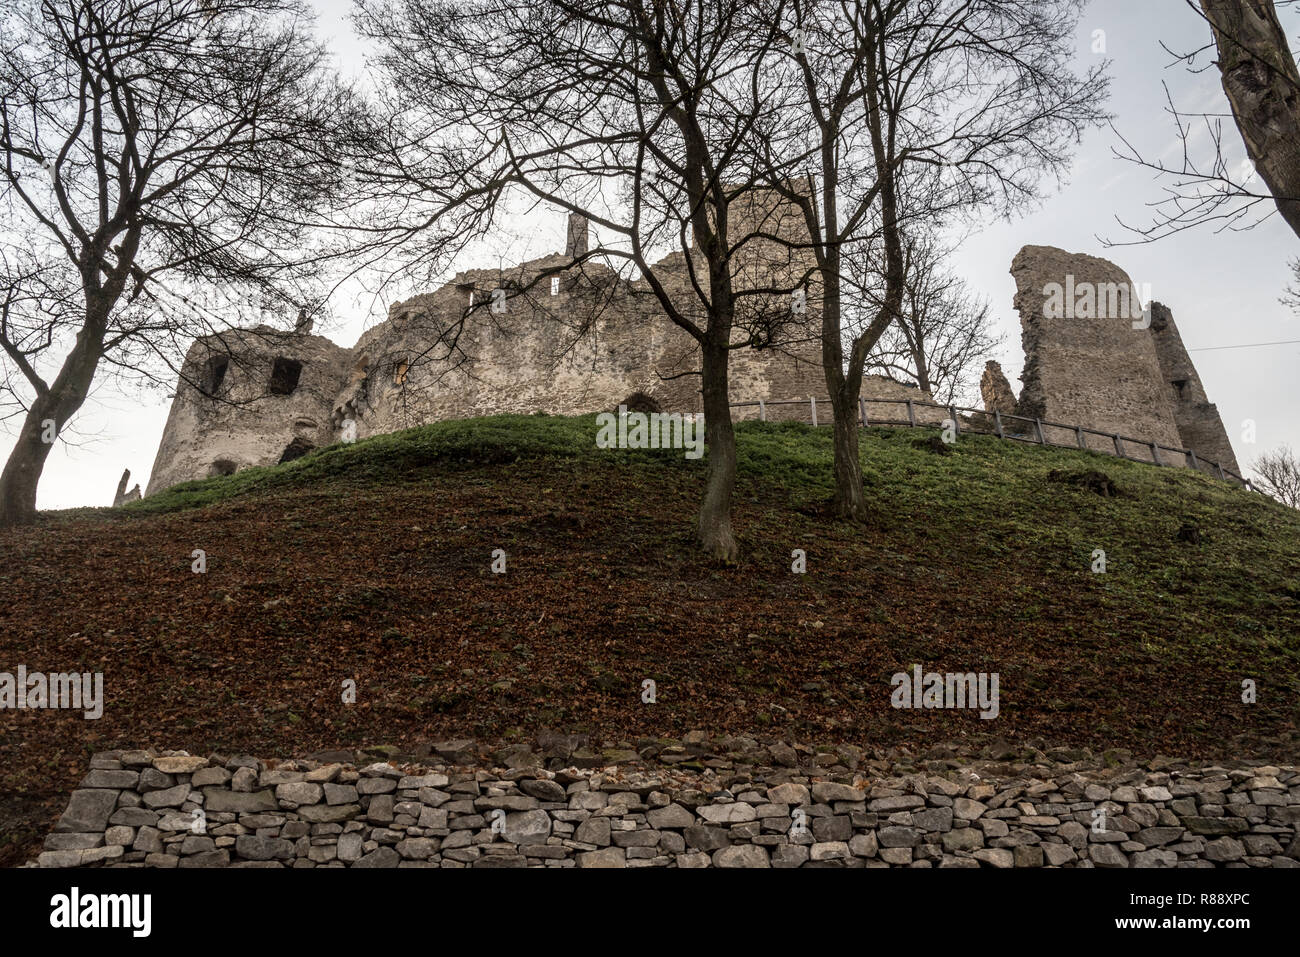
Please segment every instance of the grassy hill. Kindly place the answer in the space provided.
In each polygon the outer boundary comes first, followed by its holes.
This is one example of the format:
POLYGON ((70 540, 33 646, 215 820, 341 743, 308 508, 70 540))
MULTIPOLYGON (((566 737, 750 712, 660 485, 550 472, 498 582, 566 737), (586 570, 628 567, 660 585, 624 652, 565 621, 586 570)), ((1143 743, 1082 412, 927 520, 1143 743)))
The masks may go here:
POLYGON ((589 733, 598 746, 680 736, 693 729, 916 749, 1000 741, 1209 756, 1295 757, 1300 678, 1300 514, 1189 470, 1161 469, 1088 453, 964 436, 947 455, 916 445, 923 432, 871 430, 862 439, 873 518, 864 528, 824 518, 831 451, 829 429, 755 423, 740 425, 735 521, 743 562, 720 568, 697 555, 691 533, 706 466, 672 453, 597 450, 594 418, 500 417, 445 423, 319 451, 293 463, 180 486, 126 508, 46 513, 37 527, 0 533, 0 670, 103 671, 107 703, 101 720, 50 711, 0 713, 0 830, 11 835, 10 863, 31 851, 95 749, 152 746, 276 755, 385 743, 407 748, 448 736, 510 741, 546 730, 589 733), (972 711, 904 711, 890 707, 890 675, 920 663, 926 670, 1000 673, 1001 716, 984 722, 972 711), (1105 472, 1119 493, 1106 498, 1073 479, 1087 471, 1105 472), (807 575, 791 573, 791 550, 807 551, 807 575), (1256 680, 1259 702, 1241 703, 1241 680, 1256 680), (489 570, 494 548, 508 554, 506 575, 489 570), (357 704, 341 703, 342 681, 357 681, 357 704), (658 703, 641 703, 641 682, 656 681, 658 703), (1106 550, 1107 573, 1091 573, 1093 550, 1106 550), (191 572, 193 550, 207 552, 207 574, 191 572))

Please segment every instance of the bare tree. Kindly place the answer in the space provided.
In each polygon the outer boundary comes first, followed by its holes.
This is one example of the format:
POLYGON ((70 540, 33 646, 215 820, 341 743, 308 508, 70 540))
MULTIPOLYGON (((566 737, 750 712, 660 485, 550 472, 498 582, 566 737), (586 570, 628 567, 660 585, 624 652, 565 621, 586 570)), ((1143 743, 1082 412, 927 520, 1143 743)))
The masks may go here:
POLYGON ((1271 192, 1279 212, 1295 233, 1300 236, 1300 74, 1272 0, 1200 0, 1200 7, 1212 29, 1224 89, 1249 156, 1258 173, 1271 192))
POLYGON ((1173 162, 1147 158, 1121 134, 1116 156, 1154 171, 1167 181, 1164 196, 1155 203, 1151 222, 1139 224, 1120 223, 1131 236, 1127 243, 1151 242, 1205 224, 1220 230, 1249 230, 1277 211, 1294 231, 1300 236, 1300 73, 1272 0, 1184 0, 1210 26, 1210 41, 1196 50, 1167 52, 1197 74, 1213 66, 1218 70, 1231 113, 1246 149, 1246 161, 1236 164, 1225 155, 1224 114, 1190 113, 1177 108, 1166 86, 1167 109, 1182 145, 1181 157, 1173 162), (1209 147, 1197 150, 1191 140, 1197 131, 1204 132, 1209 147), (1206 64, 1202 57, 1212 51, 1216 59, 1206 64))
POLYGON ((708 453, 708 478, 697 522, 697 536, 708 555, 731 561, 739 554, 730 523, 736 464, 728 388, 729 354, 737 348, 774 346, 794 319, 789 299, 778 294, 798 284, 787 275, 799 266, 767 236, 777 231, 762 213, 767 206, 747 160, 755 131, 772 127, 773 92, 758 79, 765 56, 781 39, 774 24, 756 31, 741 0, 620 0, 550 0, 525 6, 506 0, 449 4, 430 0, 359 0, 358 29, 377 42, 394 118, 387 166, 401 183, 411 222, 438 231, 484 233, 507 198, 520 193, 586 217, 597 231, 595 243, 560 269, 619 278, 608 285, 647 296, 696 343, 708 453))
POLYGON ((869 355, 867 367, 901 381, 910 381, 945 405, 954 402, 977 383, 978 371, 1003 340, 993 329, 989 303, 976 297, 962 279, 945 266, 945 260, 954 252, 953 247, 942 243, 933 231, 907 230, 904 241, 906 284, 898 321, 890 326, 869 355))
POLYGON ((1288 446, 1283 446, 1257 458, 1252 464, 1251 468, 1257 475, 1255 486, 1288 507, 1300 509, 1300 457, 1288 446))
POLYGON ((859 520, 866 515, 856 424, 861 381, 868 355, 890 324, 902 318, 907 285, 903 230, 913 223, 922 228, 949 214, 979 210, 1008 213, 1038 195, 1043 178, 1064 171, 1084 130, 1106 118, 1100 107, 1107 85, 1099 67, 1079 77, 1067 66, 1082 2, 1073 0, 771 0, 756 19, 780 23, 789 41, 783 49, 795 77, 777 123, 756 146, 766 178, 778 186, 793 164, 818 185, 806 198, 788 190, 806 217, 820 279, 823 362, 835 416, 835 515, 859 520), (874 285, 851 265, 870 255, 881 256, 874 285))
POLYGON ((171 364, 194 336, 225 327, 225 318, 176 291, 215 282, 285 297, 314 270, 309 255, 312 222, 338 201, 344 187, 331 151, 363 126, 356 97, 329 76, 324 50, 306 32, 311 20, 301 0, 41 0, 8 13, 0 30, 0 205, 6 213, 8 297, 0 331, 10 403, 23 411, 17 441, 0 477, 0 524, 34 519, 37 485, 52 443, 79 410, 99 372, 139 370, 153 358, 171 364))

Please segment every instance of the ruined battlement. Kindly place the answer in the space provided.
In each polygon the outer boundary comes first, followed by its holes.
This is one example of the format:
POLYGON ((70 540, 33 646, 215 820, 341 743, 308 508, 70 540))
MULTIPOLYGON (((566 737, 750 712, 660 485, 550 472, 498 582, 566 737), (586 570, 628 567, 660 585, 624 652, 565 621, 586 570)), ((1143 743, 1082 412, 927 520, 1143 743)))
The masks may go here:
MULTIPOLYGON (((388 317, 347 349, 322 337, 261 327, 198 339, 187 356, 148 487, 150 494, 180 482, 285 461, 320 446, 453 418, 508 413, 586 414, 610 409, 639 394, 666 411, 700 412, 698 344, 667 317, 645 280, 630 281, 597 262, 573 263, 589 249, 585 219, 569 216, 564 251, 511 267, 463 271, 439 289, 390 305, 388 317)), ((762 348, 749 348, 745 321, 757 315, 756 297, 740 305, 729 375, 732 400, 805 399, 825 394, 815 307, 798 321, 788 320, 762 348)), ((783 250, 779 256, 755 245, 735 258, 742 288, 762 289, 808 272, 803 252, 792 244, 759 239, 783 250)), ((654 270, 681 302, 693 301, 690 267, 702 268, 696 250, 668 254, 654 270)), ((795 225, 768 211, 762 225, 788 237, 795 225)), ((789 300, 765 307, 789 314, 789 300)))

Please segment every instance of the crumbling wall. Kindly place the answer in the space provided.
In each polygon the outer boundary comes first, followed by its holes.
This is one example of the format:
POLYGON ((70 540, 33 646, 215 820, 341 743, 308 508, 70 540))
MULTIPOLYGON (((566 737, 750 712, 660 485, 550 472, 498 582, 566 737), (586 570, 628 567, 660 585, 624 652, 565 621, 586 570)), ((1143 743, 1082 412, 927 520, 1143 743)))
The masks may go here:
POLYGON ((1005 415, 1015 415, 1017 408, 1017 399, 998 361, 989 360, 986 365, 979 384, 985 410, 991 413, 995 412, 1005 415))
POLYGON ((187 353, 148 485, 147 495, 181 482, 232 473, 246 467, 275 464, 295 441, 315 448, 337 441, 330 415, 334 400, 346 381, 351 350, 340 347, 324 337, 283 332, 263 324, 251 330, 235 330, 197 340, 187 353))
MULTIPOLYGON (((588 248, 586 221, 576 216, 568 218, 564 255, 556 254, 506 269, 466 271, 436 291, 391 305, 388 320, 367 331, 350 351, 317 336, 277 333, 268 327, 198 340, 187 357, 148 487, 150 493, 179 482, 282 460, 288 450, 380 434, 444 419, 507 413, 581 414, 609 410, 639 392, 669 412, 701 412, 699 344, 667 317, 646 281, 629 281, 597 263, 573 264, 588 248), (302 378, 291 396, 269 394, 276 357, 303 362, 302 378), (213 397, 202 388, 212 357, 229 362, 221 392, 213 397)), ((817 289, 808 283, 806 310, 796 316, 787 297, 742 297, 729 369, 731 401, 800 400, 800 405, 773 407, 769 417, 809 420, 808 398, 827 395, 821 360, 817 289), (745 320, 784 316, 753 349, 745 320)), ((781 288, 803 283, 811 271, 798 244, 776 240, 804 227, 797 217, 767 206, 780 203, 774 194, 753 196, 736 214, 769 234, 736 251, 732 264, 739 288, 781 288)), ((689 307, 699 302, 690 285, 690 255, 698 274, 703 268, 698 250, 669 254, 654 268, 677 302, 689 307)), ((907 387, 868 380, 863 395, 895 396, 907 387)))
MULTIPOLYGON (((1043 246, 1025 246, 1015 258, 1011 271, 1018 286, 1014 304, 1021 317, 1025 362, 1017 414, 1111 433, 1170 448, 1193 450, 1203 470, 1214 472, 1209 462, 1240 472, 1216 407, 1210 403, 1168 308, 1152 301, 1144 309, 1139 292, 1126 273, 1110 261, 1043 246)), ((1122 450, 1131 458, 1152 460, 1150 446, 1127 441, 1122 450)), ((1075 441, 1073 431, 1047 428, 1047 441, 1066 445, 1075 441)), ((1114 453, 1114 440, 1098 436, 1084 436, 1089 448, 1114 453)), ((1005 396, 986 370, 986 409, 991 396, 1004 403, 1005 396)), ((1161 450, 1161 465, 1189 465, 1185 455, 1161 450)))
MULTIPOLYGON (((701 412, 698 343, 666 316, 645 280, 628 281, 595 262, 572 268, 587 248, 585 219, 569 217, 564 252, 506 269, 465 271, 438 290, 392 305, 387 321, 366 332, 352 350, 308 334, 309 324, 290 334, 264 326, 200 339, 188 353, 148 487, 149 494, 176 483, 288 460, 341 439, 387 433, 438 420, 504 413, 584 414, 612 409, 636 395, 669 412, 701 412)), ((1106 260, 1043 246, 1026 246, 1012 262, 1026 358, 1018 401, 996 363, 990 363, 980 384, 986 408, 1195 451, 1202 463, 1216 462, 1237 472, 1236 460, 1216 408, 1209 402, 1168 309, 1155 302, 1144 317, 1138 292, 1123 270, 1106 260)), ((808 310, 794 317, 782 298, 742 297, 728 376, 732 402, 796 402, 764 408, 767 419, 812 420, 811 398, 827 396, 821 358, 817 284, 797 246, 775 240, 803 227, 788 212, 758 196, 736 214, 770 234, 737 253, 733 267, 739 288, 781 288, 804 284, 808 310), (745 322, 769 314, 786 316, 774 335, 753 348, 745 322)), ((862 386, 869 421, 907 421, 906 400, 929 401, 920 389, 869 375, 862 386)), ((698 250, 667 255, 655 268, 677 303, 695 304, 689 266, 701 267, 698 250)), ((945 418, 944 410, 915 408, 918 424, 934 424, 945 418)), ((1056 444, 1073 444, 1074 432, 1046 427, 1045 437, 1056 444)), ((1150 446, 1128 442, 1123 451, 1132 458, 1151 460, 1150 446)), ((1113 453, 1113 439, 1086 435, 1087 447, 1113 453)), ((758 418, 757 405, 735 410, 736 419, 758 418)), ((1184 456, 1164 451, 1162 464, 1185 465, 1184 456)))
MULTIPOLYGON (((363 334, 353 353, 356 366, 367 365, 369 374, 352 382, 335 404, 335 421, 352 414, 362 437, 444 419, 504 413, 584 414, 612 409, 637 392, 653 398, 665 412, 700 412, 699 345, 665 315, 646 284, 627 282, 603 267, 591 265, 559 276, 553 288, 550 274, 566 265, 564 257, 553 256, 506 270, 479 270, 462 273, 441 289, 392 305, 388 321, 363 334)), ((771 349, 736 348, 730 362, 730 392, 734 401, 805 398, 825 394, 818 342, 801 325, 771 349)), ((739 329, 734 340, 744 346, 739 329)))
POLYGON ((1154 341, 1163 381, 1166 385, 1183 446, 1196 452, 1199 459, 1219 464, 1224 468, 1240 474, 1234 453, 1216 406, 1209 402, 1198 374, 1184 345, 1170 309, 1162 304, 1153 301, 1150 309, 1151 323, 1150 332, 1154 341))
POLYGON ((141 491, 138 482, 128 493, 127 488, 130 477, 130 469, 125 469, 120 479, 114 496, 113 507, 117 507, 141 499, 141 491))
MULTIPOLYGON (((1018 289, 1014 303, 1020 315, 1025 359, 1019 415, 1124 435, 1170 447, 1183 446, 1152 338, 1146 327, 1136 289, 1126 272, 1107 260, 1044 246, 1025 246, 1014 259, 1011 270, 1018 289)), ((1114 453, 1114 441, 1099 436, 1085 436, 1088 447, 1114 453)), ((1129 457, 1151 459, 1151 449, 1129 444, 1125 449, 1129 457)), ((1166 454, 1167 465, 1181 463, 1166 454)))

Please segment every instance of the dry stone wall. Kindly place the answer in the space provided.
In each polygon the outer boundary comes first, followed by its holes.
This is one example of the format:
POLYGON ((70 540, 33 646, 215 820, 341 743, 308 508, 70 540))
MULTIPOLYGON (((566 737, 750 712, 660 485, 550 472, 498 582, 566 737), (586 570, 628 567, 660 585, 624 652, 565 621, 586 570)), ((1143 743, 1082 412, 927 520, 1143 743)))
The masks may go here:
POLYGON ((482 763, 471 741, 444 742, 433 747, 446 758, 417 767, 381 761, 358 765, 350 751, 279 763, 247 757, 191 756, 183 752, 114 751, 97 754, 35 863, 44 867, 761 867, 1300 867, 1300 770, 1293 766, 1224 766, 1156 760, 1143 767, 1094 759, 1087 751, 986 752, 987 759, 894 762, 849 746, 828 750, 745 738, 711 740, 694 732, 679 742, 661 742, 637 751, 565 747, 549 759, 521 744, 497 753, 498 763, 482 763))

